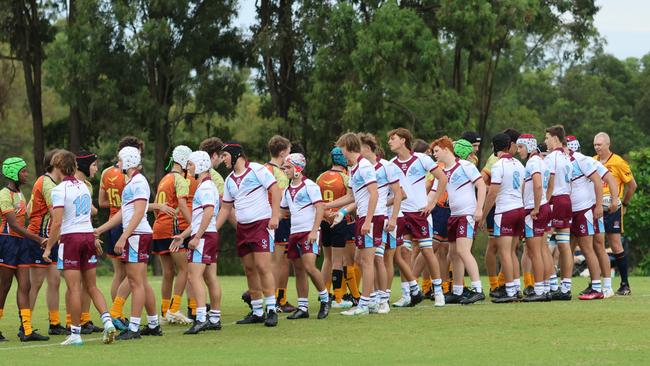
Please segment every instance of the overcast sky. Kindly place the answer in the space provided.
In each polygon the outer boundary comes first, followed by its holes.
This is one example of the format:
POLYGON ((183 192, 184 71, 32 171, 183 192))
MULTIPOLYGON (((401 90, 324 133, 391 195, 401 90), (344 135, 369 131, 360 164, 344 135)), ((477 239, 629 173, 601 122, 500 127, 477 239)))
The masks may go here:
MULTIPOLYGON (((650 0, 597 0, 597 4, 602 7, 596 17, 596 25, 601 35, 607 39, 605 50, 619 58, 635 57, 639 58, 650 52, 650 4, 650 0)), ((246 29, 255 22, 255 0, 240 0, 240 8, 239 17, 235 24, 246 29)))

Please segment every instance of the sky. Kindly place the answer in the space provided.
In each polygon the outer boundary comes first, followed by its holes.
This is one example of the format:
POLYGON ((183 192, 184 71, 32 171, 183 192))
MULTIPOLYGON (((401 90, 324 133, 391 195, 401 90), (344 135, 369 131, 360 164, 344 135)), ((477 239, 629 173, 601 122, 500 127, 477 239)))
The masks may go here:
MULTIPOLYGON (((596 0, 597 4, 602 7, 596 16, 595 23, 602 37, 606 39, 605 51, 621 59, 632 57, 640 58, 650 52, 650 23, 647 19, 650 12, 650 0, 596 0)), ((248 27, 255 22, 255 0, 239 0, 239 16, 235 24, 248 31, 248 27)))

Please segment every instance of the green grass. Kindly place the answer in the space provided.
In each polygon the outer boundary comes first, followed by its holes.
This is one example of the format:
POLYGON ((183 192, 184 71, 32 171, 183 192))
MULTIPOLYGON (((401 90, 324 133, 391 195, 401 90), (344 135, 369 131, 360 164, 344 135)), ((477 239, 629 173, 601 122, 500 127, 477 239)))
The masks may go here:
MULTIPOLYGON (((540 365, 647 364, 650 353, 650 332, 647 327, 650 313, 650 278, 632 278, 634 296, 590 302, 581 301, 528 304, 495 305, 488 302, 464 307, 452 305, 436 310, 429 300, 415 308, 393 310, 389 315, 374 315, 351 319, 334 313, 326 320, 316 320, 315 292, 311 292, 312 320, 287 321, 282 314, 278 328, 270 329, 259 326, 237 326, 232 324, 247 312, 239 297, 246 284, 243 277, 223 277, 222 281, 224 300, 222 309, 224 330, 192 336, 183 336, 184 326, 164 326, 165 336, 106 345, 100 343, 97 335, 85 336, 86 344, 82 347, 63 348, 57 345, 64 337, 58 336, 45 343, 21 344, 15 336, 18 325, 13 286, 0 327, 10 341, 0 344, 0 365, 121 365, 140 364, 153 365, 209 363, 235 365, 319 364, 332 365, 347 363, 351 365, 424 364, 475 364, 500 365, 511 364, 540 365)), ((34 317, 34 326, 46 332, 47 316, 42 292, 34 317)), ((106 295, 110 278, 102 277, 99 282, 106 295)), ((576 278, 575 286, 579 291, 587 281, 576 278)), ((397 299, 399 282, 395 281, 393 300, 397 299)), ((160 278, 153 278, 152 285, 159 289, 160 278)), ((290 290, 291 300, 295 305, 295 291, 290 290)), ((94 313, 95 324, 101 323, 94 313)))

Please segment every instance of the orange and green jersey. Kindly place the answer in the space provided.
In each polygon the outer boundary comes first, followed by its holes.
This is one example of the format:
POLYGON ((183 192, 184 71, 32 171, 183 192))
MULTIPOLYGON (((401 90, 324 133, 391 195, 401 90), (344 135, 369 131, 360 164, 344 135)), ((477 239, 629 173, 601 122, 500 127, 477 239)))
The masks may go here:
POLYGON ((224 188, 224 178, 214 169, 212 168, 209 170, 211 178, 216 187, 218 191, 220 196, 223 196, 224 188))
MULTIPOLYGON (((263 165, 273 174, 277 182, 277 184, 281 191, 282 194, 287 187, 288 187, 290 182, 289 178, 281 168, 272 162, 268 162, 263 165)), ((270 191, 268 197, 270 204, 272 201, 270 191)))
POLYGON ((0 190, 0 209, 1 217, 0 219, 1 235, 7 235, 15 237, 23 237, 19 233, 15 232, 10 228, 6 215, 12 213, 14 213, 16 217, 16 222, 20 225, 24 225, 26 216, 26 202, 21 192, 12 190, 7 187, 5 187, 0 190))
MULTIPOLYGON (((629 165, 622 157, 617 154, 612 153, 605 163, 602 163, 609 171, 615 179, 617 183, 619 195, 619 198, 623 198, 625 184, 629 183, 633 179, 633 175, 629 165)), ((609 187, 607 183, 603 182, 603 196, 610 196, 610 191, 609 187)), ((596 154, 593 159, 599 160, 599 158, 596 154)))
POLYGON ((51 176, 46 174, 39 177, 34 184, 29 206, 30 208, 28 230, 33 233, 42 237, 47 237, 49 232, 50 218, 50 210, 52 206, 51 195, 51 190, 57 186, 51 176))
MULTIPOLYGON (((187 206, 192 213, 192 204, 194 195, 198 187, 200 182, 192 176, 188 175, 186 179, 187 185, 187 192, 188 192, 186 196, 187 206)), ((179 231, 183 231, 190 225, 185 220, 179 212, 178 217, 178 225, 179 231)))
POLYGON ((110 210, 109 219, 121 209, 121 198, 122 192, 126 184, 126 177, 120 169, 116 166, 113 166, 106 169, 102 172, 100 185, 100 189, 106 191, 108 198, 110 210))
MULTIPOLYGON (((331 202, 346 195, 349 189, 349 177, 346 171, 332 170, 328 170, 320 175, 316 180, 316 182, 321 189, 322 197, 325 202, 331 202)), ((346 217, 347 222, 352 222, 350 215, 346 217)), ((335 212, 339 210, 335 208, 327 210, 331 212, 335 212)))
MULTIPOLYGON (((178 209, 179 203, 179 198, 187 198, 189 191, 189 181, 178 172, 170 172, 164 176, 158 184, 156 198, 155 202, 159 204, 164 204, 175 209, 178 209)), ((183 215, 177 210, 176 216, 171 216, 160 211, 156 212, 156 216, 153 228, 153 239, 167 239, 179 233, 179 218, 183 215)))

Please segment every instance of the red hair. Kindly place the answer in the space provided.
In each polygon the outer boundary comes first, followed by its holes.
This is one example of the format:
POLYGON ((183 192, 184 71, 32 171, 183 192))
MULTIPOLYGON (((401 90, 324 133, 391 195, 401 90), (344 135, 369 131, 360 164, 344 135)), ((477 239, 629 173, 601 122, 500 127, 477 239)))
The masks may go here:
POLYGON ((440 147, 442 149, 447 149, 453 153, 454 151, 453 145, 453 141, 447 136, 443 136, 443 137, 437 139, 432 142, 430 146, 430 150, 433 151, 436 146, 440 147))

